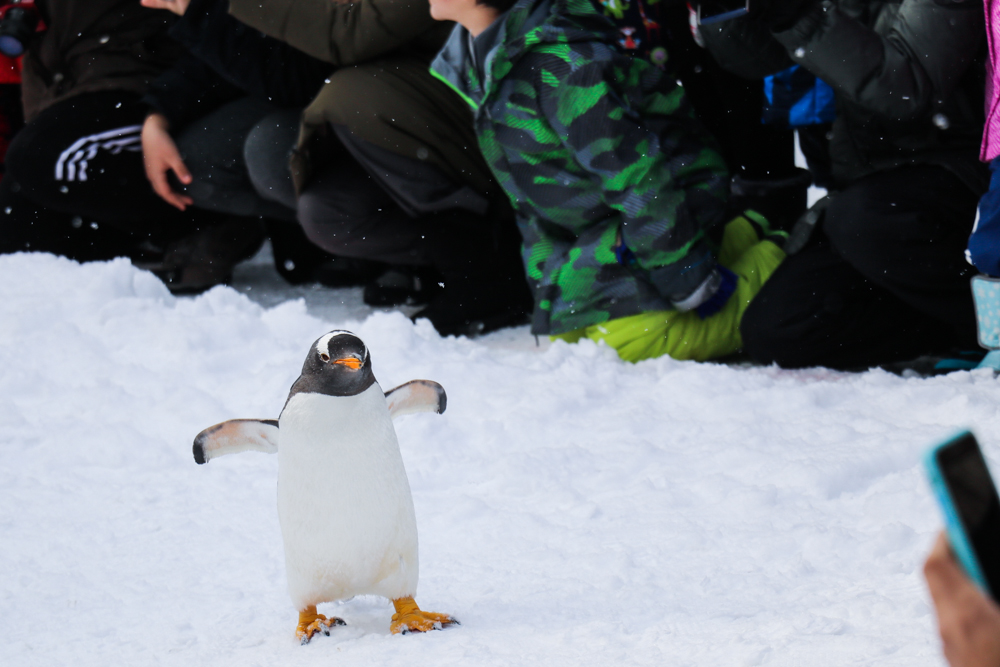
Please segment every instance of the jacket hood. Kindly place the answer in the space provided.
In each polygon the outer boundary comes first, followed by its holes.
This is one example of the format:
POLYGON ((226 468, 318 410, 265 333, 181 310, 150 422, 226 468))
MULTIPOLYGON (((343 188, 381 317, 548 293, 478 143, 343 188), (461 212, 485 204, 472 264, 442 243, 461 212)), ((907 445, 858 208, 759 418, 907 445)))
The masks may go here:
POLYGON ((470 54, 469 33, 463 26, 456 25, 444 47, 432 64, 432 73, 453 88, 475 109, 494 91, 496 81, 501 80, 526 53, 546 46, 579 42, 598 41, 614 43, 615 26, 588 0, 520 0, 497 20, 503 22, 487 49, 482 70, 485 74, 482 80, 470 54))

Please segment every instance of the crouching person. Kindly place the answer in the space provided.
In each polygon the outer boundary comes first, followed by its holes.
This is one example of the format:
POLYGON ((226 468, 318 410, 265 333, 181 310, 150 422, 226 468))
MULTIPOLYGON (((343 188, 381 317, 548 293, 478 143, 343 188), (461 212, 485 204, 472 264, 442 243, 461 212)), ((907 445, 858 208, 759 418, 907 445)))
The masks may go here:
POLYGON ((151 80, 169 67, 181 51, 167 36, 168 18, 141 7, 133 0, 39 0, 27 10, 48 29, 31 35, 24 44, 22 92, 26 125, 14 138, 6 156, 6 175, 0 187, 0 253, 29 250, 53 252, 83 261, 126 255, 141 257, 146 246, 161 246, 190 230, 195 222, 157 199, 142 174, 139 132, 146 108, 138 101, 151 80))
POLYGON ((476 146, 469 108, 457 94, 431 75, 428 65, 448 37, 450 27, 432 21, 425 0, 355 0, 347 3, 322 0, 229 0, 229 12, 242 22, 334 66, 335 70, 303 114, 297 141, 286 129, 259 124, 248 139, 246 156, 249 175, 262 197, 272 197, 297 208, 298 219, 309 240, 335 256, 381 262, 416 273, 418 280, 380 280, 365 290, 365 300, 373 305, 397 303, 401 292, 427 305, 413 317, 428 319, 441 335, 473 335, 526 322, 531 300, 521 269, 518 234, 510 205, 476 146), (267 151, 251 150, 257 133, 263 130, 296 144, 289 164, 267 159, 267 151), (293 187, 267 188, 268 183, 286 182, 289 165, 293 187))
POLYGON ((514 204, 523 241, 522 259, 535 296, 532 331, 573 342, 585 338, 606 341, 624 360, 637 361, 666 354, 678 359, 704 360, 730 354, 741 348, 739 322, 748 303, 785 256, 779 246, 765 238, 768 223, 756 213, 727 222, 727 170, 709 135, 694 116, 676 78, 641 59, 629 58, 617 49, 615 28, 585 0, 451 0, 431 0, 431 16, 460 23, 432 66, 436 75, 457 90, 474 109, 476 134, 488 163, 514 204))

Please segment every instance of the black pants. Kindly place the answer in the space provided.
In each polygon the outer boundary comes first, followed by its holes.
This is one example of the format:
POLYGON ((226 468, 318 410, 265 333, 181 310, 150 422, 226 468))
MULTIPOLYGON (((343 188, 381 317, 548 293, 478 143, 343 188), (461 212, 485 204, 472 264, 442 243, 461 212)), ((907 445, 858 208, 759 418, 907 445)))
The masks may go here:
MULTIPOLYGON (((298 219, 309 240, 336 256, 377 261, 389 264, 432 267, 449 276, 469 276, 506 280, 523 272, 519 252, 520 239, 512 216, 488 216, 486 200, 466 187, 459 186, 432 165, 418 159, 401 156, 362 141, 334 128, 341 145, 313 177, 298 200, 298 219)), ((291 126, 288 117, 279 113, 270 116, 254 129, 247 142, 246 161, 253 182, 260 195, 278 202, 293 203, 294 194, 285 162, 273 160, 273 153, 297 135, 297 125, 291 126)))
POLYGON ((452 185, 451 193, 442 197, 429 196, 433 191, 442 194, 443 174, 428 174, 423 171, 434 166, 400 156, 396 157, 396 174, 379 178, 364 167, 350 154, 345 153, 314 177, 299 199, 299 220, 308 237, 319 246, 336 255, 374 260, 391 264, 433 267, 446 277, 479 282, 507 282, 516 277, 522 282, 523 268, 519 254, 520 239, 512 217, 490 216, 482 209, 454 205, 462 196, 452 185), (411 188, 395 179, 408 166, 413 167, 411 188), (403 207, 416 202, 426 193, 426 211, 407 211, 403 207))
MULTIPOLYGON (((135 94, 112 91, 79 95, 48 108, 25 126, 15 137, 7 154, 4 192, 18 196, 16 201, 4 200, 0 191, 0 210, 15 209, 2 224, 9 229, 3 235, 18 236, 25 229, 11 229, 33 223, 46 211, 45 217, 54 221, 63 213, 69 221, 77 218, 111 227, 140 239, 166 243, 190 233, 196 224, 191 213, 184 213, 168 205, 155 194, 145 176, 141 148, 141 127, 148 109, 135 94), (21 220, 18 214, 30 208, 28 202, 38 207, 21 220)), ((36 249, 49 250, 40 237, 36 249)))
MULTIPOLYGON (((182 128, 175 137, 180 154, 194 179, 183 191, 192 198, 196 207, 242 217, 262 217, 295 222, 295 209, 259 195, 251 181, 246 158, 248 137, 261 120, 279 111, 277 106, 250 96, 232 101, 182 128)), ((288 158, 296 137, 299 111, 290 111, 285 114, 295 118, 294 133, 281 148, 255 157, 273 164, 276 172, 284 172, 289 183, 288 158)), ((275 143, 259 137, 250 151, 256 152, 275 143)))
POLYGON ((800 253, 788 258, 775 272, 744 314, 741 326, 745 349, 756 361, 788 367, 823 366, 845 369, 864 368, 940 352, 956 346, 976 347, 976 328, 969 279, 974 269, 963 260, 979 197, 946 169, 930 166, 900 168, 862 178, 835 195, 811 244, 800 253))
POLYGON ((290 220, 296 220, 297 198, 289 166, 289 159, 298 139, 301 116, 301 111, 297 110, 283 109, 267 115, 251 129, 244 143, 244 160, 250 180, 259 197, 284 207, 290 212, 290 220))

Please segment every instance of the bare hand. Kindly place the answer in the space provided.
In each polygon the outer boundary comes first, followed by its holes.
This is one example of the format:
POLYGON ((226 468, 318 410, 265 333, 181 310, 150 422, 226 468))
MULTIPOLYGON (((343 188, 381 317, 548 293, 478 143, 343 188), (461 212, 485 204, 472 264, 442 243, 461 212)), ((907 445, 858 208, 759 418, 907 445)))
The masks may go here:
POLYGON ((140 4, 145 7, 155 9, 165 9, 178 15, 183 16, 191 0, 140 0, 140 4))
POLYGON ((945 534, 941 533, 938 538, 924 566, 924 574, 936 609, 944 653, 951 667, 1000 667, 1000 608, 969 580, 952 555, 945 534))
POLYGON ((172 189, 167 178, 167 171, 173 171, 180 182, 186 185, 191 183, 192 178, 181 157, 173 140, 168 131, 168 123, 163 115, 154 113, 148 116, 144 124, 141 135, 145 168, 147 177, 156 193, 168 203, 183 211, 194 202, 191 198, 172 189))

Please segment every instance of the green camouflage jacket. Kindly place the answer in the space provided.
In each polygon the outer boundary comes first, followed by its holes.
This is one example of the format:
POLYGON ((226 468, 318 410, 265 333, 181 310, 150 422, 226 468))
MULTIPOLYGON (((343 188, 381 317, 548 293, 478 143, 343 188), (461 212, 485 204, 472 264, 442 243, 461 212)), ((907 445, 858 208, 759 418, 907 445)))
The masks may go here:
POLYGON ((482 66, 475 66, 467 31, 458 25, 432 66, 433 72, 462 95, 474 109, 477 138, 488 163, 514 205, 524 243, 523 257, 536 300, 531 331, 537 334, 557 334, 650 310, 692 309, 712 296, 720 281, 707 231, 724 222, 728 186, 726 169, 712 139, 694 115, 682 89, 671 75, 642 59, 633 59, 616 50, 614 26, 586 0, 521 0, 493 27, 478 37, 493 43, 476 45, 482 66))

